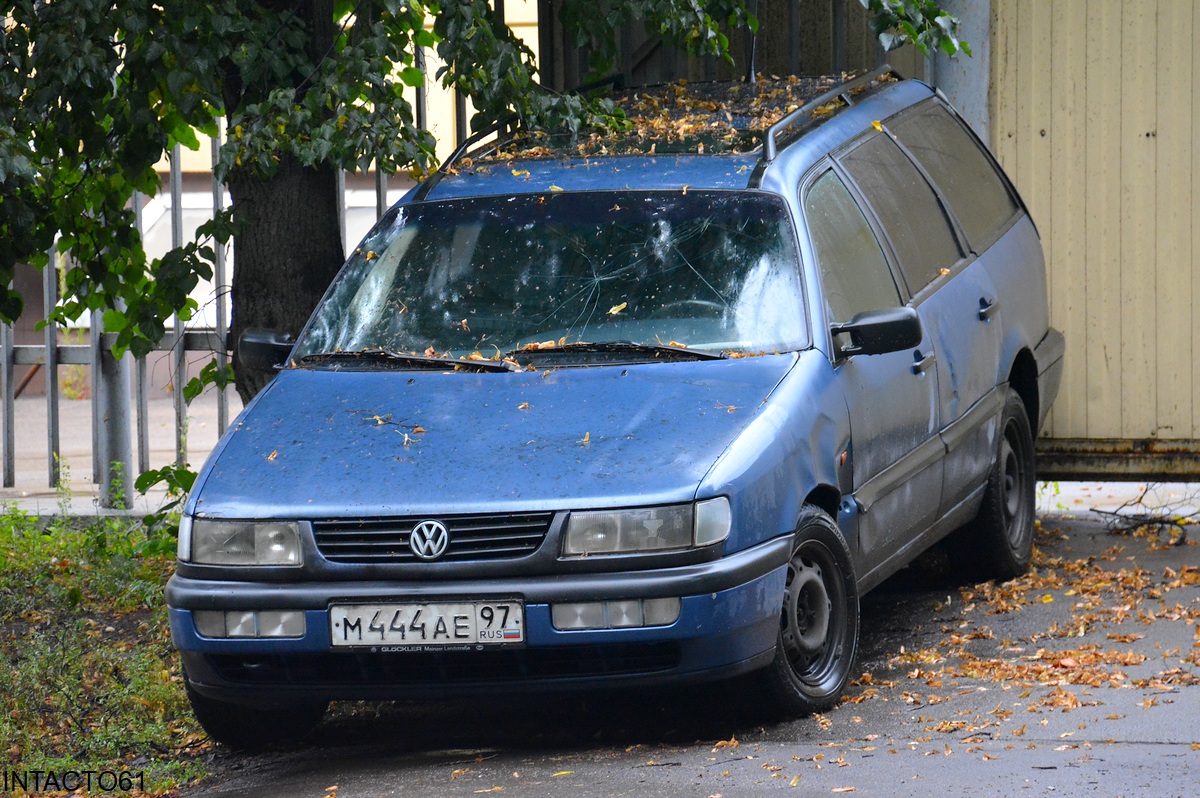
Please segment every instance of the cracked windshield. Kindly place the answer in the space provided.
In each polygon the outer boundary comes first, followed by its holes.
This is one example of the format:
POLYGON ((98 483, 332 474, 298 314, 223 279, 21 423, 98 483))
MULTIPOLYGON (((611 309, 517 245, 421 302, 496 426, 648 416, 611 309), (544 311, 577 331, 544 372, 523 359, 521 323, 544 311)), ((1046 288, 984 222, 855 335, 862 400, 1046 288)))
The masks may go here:
POLYGON ((784 204, 768 195, 686 190, 679 192, 568 192, 424 203, 391 209, 358 249, 302 337, 295 356, 298 362, 317 363, 337 353, 377 352, 397 355, 496 361, 522 359, 535 350, 573 351, 608 347, 645 348, 649 360, 654 347, 688 348, 712 355, 785 351, 805 344, 806 328, 794 237, 784 204))

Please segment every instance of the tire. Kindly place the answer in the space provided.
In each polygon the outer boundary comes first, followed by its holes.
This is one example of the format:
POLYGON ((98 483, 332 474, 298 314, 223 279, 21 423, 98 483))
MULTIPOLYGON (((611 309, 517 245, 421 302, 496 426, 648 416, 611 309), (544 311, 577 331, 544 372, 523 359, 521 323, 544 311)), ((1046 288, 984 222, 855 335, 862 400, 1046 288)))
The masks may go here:
POLYGON ((230 748, 240 750, 259 750, 276 743, 292 742, 300 739, 314 729, 325 713, 327 702, 304 703, 278 708, 264 709, 233 704, 209 698, 200 694, 187 683, 186 690, 194 715, 211 739, 230 748))
POLYGON ((978 576, 1006 580, 1025 574, 1030 567, 1034 534, 1036 480, 1033 437, 1025 406, 1019 395, 1010 388, 1006 400, 995 457, 985 489, 982 505, 976 518, 954 534, 951 555, 978 576))
POLYGON ((787 717, 796 717, 828 710, 838 703, 852 673, 859 632, 859 606, 855 575, 849 548, 832 518, 822 510, 808 505, 801 514, 790 559, 774 661, 755 676, 759 690, 769 699, 772 710, 787 717))

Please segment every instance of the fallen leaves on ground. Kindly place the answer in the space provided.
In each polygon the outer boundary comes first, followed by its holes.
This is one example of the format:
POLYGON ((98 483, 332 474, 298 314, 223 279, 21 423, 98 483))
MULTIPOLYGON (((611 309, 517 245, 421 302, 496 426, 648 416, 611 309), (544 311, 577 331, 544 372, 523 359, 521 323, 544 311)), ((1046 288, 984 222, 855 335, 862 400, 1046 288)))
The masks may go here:
MULTIPOLYGON (((885 662, 889 668, 904 671, 907 682, 866 673, 851 682, 847 702, 858 704, 875 700, 899 700, 911 707, 926 707, 987 688, 969 686, 979 682, 999 684, 1025 704, 1005 700, 982 718, 927 718, 926 731, 952 735, 981 735, 961 740, 969 745, 997 735, 998 729, 1019 712, 1066 712, 1103 703, 1092 690, 1103 688, 1153 690, 1166 695, 1200 683, 1200 602, 1171 600, 1171 592, 1200 585, 1200 567, 1189 565, 1166 567, 1159 572, 1122 560, 1134 560, 1124 545, 1113 546, 1099 555, 1073 558, 1046 551, 1065 539, 1054 531, 1041 530, 1031 569, 1027 575, 1003 583, 987 582, 960 589, 959 619, 942 627, 944 636, 935 643, 909 649, 903 646, 885 662), (1166 622, 1182 622, 1194 627, 1192 649, 1149 650, 1144 632, 1129 631, 1129 624, 1144 626, 1166 622), (999 639, 987 624, 992 617, 1032 611, 1050 617, 1044 630, 1018 640, 999 639), (1145 670, 1161 659, 1161 670, 1146 676, 1145 670), (922 683, 927 689, 913 689, 913 683, 922 683)), ((1142 697, 1140 706, 1149 711, 1173 700, 1155 695, 1142 697)), ((1023 723, 1008 733, 1020 737, 1029 727, 1023 723)), ((948 599, 935 605, 940 614, 953 604, 948 599)), ((1078 746, 1063 744, 1057 751, 1078 746)))

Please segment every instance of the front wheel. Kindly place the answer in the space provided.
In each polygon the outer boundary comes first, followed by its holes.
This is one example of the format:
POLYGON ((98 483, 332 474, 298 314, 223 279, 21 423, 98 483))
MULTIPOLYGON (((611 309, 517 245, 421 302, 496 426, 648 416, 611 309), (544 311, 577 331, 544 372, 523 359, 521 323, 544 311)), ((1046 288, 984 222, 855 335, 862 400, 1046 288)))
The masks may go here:
POLYGON ((800 716, 830 709, 838 702, 851 675, 859 632, 859 604, 853 564, 848 546, 832 518, 819 508, 806 507, 800 518, 788 569, 775 656, 771 664, 757 675, 762 689, 783 715, 800 716))

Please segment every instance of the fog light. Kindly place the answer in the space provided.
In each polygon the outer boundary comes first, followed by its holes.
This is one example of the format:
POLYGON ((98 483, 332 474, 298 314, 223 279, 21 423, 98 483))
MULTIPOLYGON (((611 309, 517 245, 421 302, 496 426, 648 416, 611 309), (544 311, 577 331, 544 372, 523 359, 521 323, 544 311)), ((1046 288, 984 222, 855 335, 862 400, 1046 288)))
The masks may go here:
POLYGON ((227 611, 196 610, 192 612, 194 625, 199 635, 210 638, 302 638, 306 631, 306 622, 303 610, 227 611))
POLYGON ((602 603, 590 602, 581 603, 556 604, 552 606, 552 618, 553 624, 557 629, 564 630, 595 629, 604 627, 604 607, 602 603))
POLYGON ((643 622, 641 600, 626 600, 624 601, 612 601, 606 602, 607 618, 607 627, 612 628, 626 628, 642 626, 643 622))
POLYGON ((614 600, 597 602, 554 604, 551 608, 553 626, 559 630, 587 630, 636 628, 656 626, 669 626, 678 620, 681 609, 681 599, 677 597, 666 598, 614 600))
POLYGON ((677 597, 647 599, 642 602, 645 626, 665 626, 673 624, 678 620, 681 609, 681 599, 677 597))
POLYGON ((252 638, 256 636, 256 630, 255 613, 251 611, 235 611, 225 613, 226 637, 235 638, 241 637, 252 638))
POLYGON ((217 638, 225 637, 225 613, 221 611, 193 611, 193 618, 194 624, 198 633, 204 637, 217 638))
POLYGON ((258 636, 265 638, 290 638, 303 637, 306 629, 304 613, 301 611, 274 610, 258 612, 258 636))

